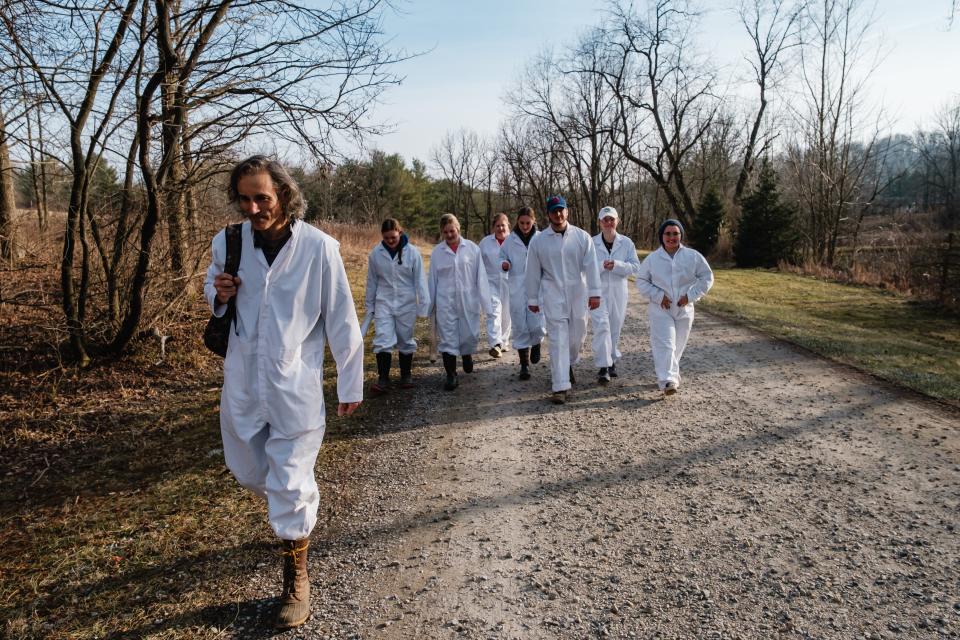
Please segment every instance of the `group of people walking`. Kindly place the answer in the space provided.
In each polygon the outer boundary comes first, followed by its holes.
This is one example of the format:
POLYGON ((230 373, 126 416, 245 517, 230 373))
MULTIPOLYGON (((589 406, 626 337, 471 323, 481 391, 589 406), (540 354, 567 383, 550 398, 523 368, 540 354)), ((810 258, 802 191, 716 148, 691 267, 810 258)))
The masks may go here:
POLYGON ((319 494, 313 470, 326 427, 322 387, 324 347, 328 344, 337 368, 338 415, 351 415, 363 400, 363 335, 373 323, 377 378, 371 389, 379 393, 389 389, 393 350, 398 352, 401 387, 411 388, 416 317, 430 317, 445 371, 444 390, 458 387, 458 359, 464 372, 472 372, 481 332, 481 312, 485 316, 490 356, 498 358, 511 347, 519 353, 521 381, 530 379, 529 365, 540 361, 543 337, 548 337, 553 403, 565 403, 590 322, 593 330, 592 347, 598 382, 605 385, 618 375, 619 341, 626 314, 629 276, 649 303, 650 338, 658 385, 665 395, 675 394, 680 384, 679 364, 694 318, 694 304, 711 288, 714 276, 702 255, 682 243, 684 228, 678 220, 666 220, 659 228, 660 247, 640 263, 632 240, 617 232, 618 212, 610 206, 598 211, 601 233, 593 237, 569 222, 565 198, 552 195, 545 204, 549 224, 540 230, 532 207, 519 209, 512 231, 506 213, 494 218, 490 235, 477 244, 461 236, 459 219, 448 213, 440 218, 441 241, 434 247, 427 274, 420 254, 394 218, 382 223, 382 241, 369 253, 364 323, 358 320, 337 240, 301 220, 305 205, 298 186, 281 164, 263 156, 253 156, 238 164, 231 173, 227 195, 247 220, 240 227, 239 266, 234 274, 226 272, 229 249, 225 230, 215 236, 204 291, 213 314, 235 313, 225 357, 220 416, 225 462, 240 483, 267 501, 269 523, 281 542, 283 585, 276 621, 277 628, 299 627, 309 616, 310 587, 307 572, 308 539, 317 519, 319 494))
POLYGON ((441 241, 433 249, 428 277, 423 271, 421 255, 411 246, 408 268, 401 268, 402 252, 389 248, 398 244, 400 224, 391 218, 382 222, 383 241, 372 250, 368 262, 367 309, 376 326, 374 342, 379 378, 372 388, 376 392, 387 390, 392 349, 400 350, 401 387, 411 387, 410 364, 416 345, 412 329, 417 315, 431 317, 446 376, 443 388, 449 391, 458 387, 458 357, 465 373, 473 372, 473 356, 479 348, 482 312, 485 317, 490 356, 498 358, 511 347, 518 349, 521 381, 530 379, 529 365, 539 362, 542 339, 548 335, 553 402, 563 404, 574 381, 573 366, 579 362, 589 323, 592 327, 592 351, 599 384, 606 384, 618 374, 620 336, 627 312, 628 279, 634 275, 639 291, 649 302, 651 344, 659 388, 667 395, 675 394, 680 384, 679 364, 693 320, 694 304, 711 288, 714 276, 702 254, 682 244, 683 225, 673 218, 660 225, 660 247, 640 263, 633 241, 616 231, 620 219, 615 207, 604 207, 597 214, 602 233, 593 236, 568 222, 568 208, 563 196, 553 196, 545 203, 549 224, 540 231, 533 208, 521 207, 511 232, 509 217, 503 212, 494 218, 490 234, 476 244, 460 235, 460 223, 452 213, 440 218, 441 241))

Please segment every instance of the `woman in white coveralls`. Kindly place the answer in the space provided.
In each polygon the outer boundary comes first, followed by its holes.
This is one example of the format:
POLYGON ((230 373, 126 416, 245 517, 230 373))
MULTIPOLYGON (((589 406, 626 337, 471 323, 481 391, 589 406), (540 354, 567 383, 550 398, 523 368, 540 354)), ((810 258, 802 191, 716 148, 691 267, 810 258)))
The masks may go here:
POLYGON ((393 349, 399 350, 400 388, 413 388, 412 371, 413 355, 417 348, 414 331, 417 316, 426 317, 429 307, 429 292, 421 255, 418 249, 410 243, 399 222, 392 218, 386 218, 381 225, 382 241, 369 253, 365 302, 366 311, 373 319, 375 326, 373 346, 377 364, 378 380, 372 387, 372 391, 380 393, 388 390, 393 349))
POLYGON ((460 223, 453 214, 444 214, 440 220, 442 241, 433 249, 429 271, 429 298, 431 302, 430 314, 434 316, 438 343, 437 347, 442 356, 446 377, 443 390, 451 391, 458 386, 457 365, 456 357, 461 355, 464 373, 471 373, 473 369, 472 355, 476 352, 479 341, 481 309, 486 314, 492 313, 487 277, 479 247, 471 241, 460 236, 460 223))
POLYGON ((486 321, 490 355, 495 358, 500 358, 503 351, 507 350, 511 331, 511 319, 509 311, 509 291, 508 272, 502 269, 500 255, 501 248, 510 231, 509 217, 504 213, 498 213, 494 219, 491 228, 491 232, 478 243, 482 256, 490 290, 493 313, 487 316, 486 321))
POLYGON ((699 252, 682 244, 683 228, 679 220, 669 219, 661 224, 658 234, 661 247, 647 256, 641 264, 636 281, 637 290, 648 300, 651 348, 659 388, 667 395, 675 394, 680 384, 679 363, 686 345, 694 318, 694 304, 704 296, 713 285, 714 276, 706 260, 699 252))
POLYGON ((520 367, 519 380, 530 380, 529 364, 537 364, 540 360, 541 343, 545 334, 543 314, 531 312, 527 304, 525 284, 526 263, 529 244, 537 232, 534 209, 524 206, 517 213, 516 226, 503 243, 500 254, 500 267, 509 273, 508 283, 510 288, 508 313, 511 319, 511 341, 519 356, 520 367))
POLYGON ((619 341, 626 314, 628 295, 628 276, 635 275, 641 267, 633 240, 617 232, 618 220, 618 211, 612 207, 604 207, 597 213, 602 232, 593 237, 600 272, 601 286, 601 307, 591 312, 591 322, 593 329, 593 339, 592 348, 595 353, 610 352, 612 363, 605 372, 602 367, 599 373, 600 380, 618 376, 616 366, 622 355, 619 349, 619 341), (602 330, 604 315, 608 323, 608 331, 602 330), (609 340, 608 345, 601 345, 600 340, 609 340))
POLYGON ((350 415, 362 401, 363 343, 350 289, 336 240, 300 219, 305 207, 297 185, 280 163, 258 155, 237 164, 230 177, 229 198, 244 215, 241 257, 237 277, 223 273, 226 254, 225 232, 218 233, 212 243, 212 257, 203 292, 214 313, 222 316, 230 299, 235 296, 236 314, 224 363, 224 382, 221 396, 220 419, 226 463, 241 485, 267 500, 269 524, 282 542, 283 588, 275 625, 283 629, 301 625, 309 616, 310 591, 307 564, 308 539, 316 521, 320 497, 313 470, 326 428, 322 381, 324 348, 327 342, 337 364, 338 415, 350 415))

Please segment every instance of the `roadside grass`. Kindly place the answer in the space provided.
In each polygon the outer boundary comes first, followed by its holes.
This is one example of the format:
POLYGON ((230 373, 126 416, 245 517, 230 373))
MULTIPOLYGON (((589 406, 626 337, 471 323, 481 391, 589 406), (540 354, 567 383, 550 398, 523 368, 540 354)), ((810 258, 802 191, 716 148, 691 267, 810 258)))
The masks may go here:
MULTIPOLYGON (((238 485, 223 463, 218 413, 222 361, 203 350, 200 336, 208 311, 198 297, 177 324, 163 361, 154 343, 141 344, 135 355, 113 362, 100 362, 84 372, 59 365, 50 340, 39 328, 49 327, 50 307, 0 305, 0 439, 3 479, 0 489, 0 633, 5 638, 219 638, 242 602, 249 600, 247 576, 279 567, 264 503, 238 485)), ((403 404, 389 397, 366 400, 355 418, 336 418, 335 364, 328 354, 326 365, 327 434, 315 469, 321 486, 321 510, 313 538, 321 541, 337 535, 338 515, 350 511, 358 481, 355 471, 382 422, 380 415, 403 413, 403 404)), ((379 239, 379 228, 363 229, 320 225, 339 240, 358 311, 362 315, 367 253, 379 239)), ((58 274, 53 256, 29 269, 40 291, 55 291, 58 274)), ((373 369, 368 336, 365 369, 369 380, 373 369)), ((254 596, 266 600, 276 595, 272 589, 254 596)))
POLYGON ((960 404, 960 317, 887 291, 860 286, 841 284, 783 272, 739 269, 717 269, 715 286, 699 306, 706 311, 733 319, 778 338, 784 339, 824 356, 954 405, 960 404))

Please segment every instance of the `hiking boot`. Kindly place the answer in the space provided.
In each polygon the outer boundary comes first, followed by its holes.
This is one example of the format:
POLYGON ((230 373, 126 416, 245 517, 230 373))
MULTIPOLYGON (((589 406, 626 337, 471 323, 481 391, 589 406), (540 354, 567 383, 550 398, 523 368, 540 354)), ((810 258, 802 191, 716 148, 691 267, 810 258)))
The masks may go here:
POLYGON ((530 364, 536 364, 540 362, 541 356, 541 344, 537 343, 530 348, 530 364))
POLYGON ((665 386, 663 392, 665 396, 669 396, 677 393, 677 385, 672 381, 668 381, 665 386))
POLYGON ((598 376, 598 383, 601 385, 606 385, 610 382, 611 378, 607 367, 603 367, 599 369, 598 376))
POLYGON ((283 574, 283 589, 280 599, 280 605, 275 624, 278 629, 288 629, 302 625, 308 618, 310 614, 310 587, 307 569, 307 553, 310 539, 301 540, 282 540, 283 574))
POLYGON ((400 369, 400 387, 403 389, 410 389, 414 387, 412 376, 412 371, 413 353, 408 354, 399 353, 400 369))
POLYGON ((499 360, 502 356, 502 348, 500 344, 498 344, 490 348, 488 353, 492 357, 499 360))
POLYGON ((555 391, 551 397, 551 401, 555 404, 561 405, 566 403, 567 397, 567 391, 555 391))
POLYGON ((463 355, 462 358, 463 371, 468 374, 473 372, 474 368, 473 362, 472 355, 463 355))
POLYGON ((611 378, 617 378, 618 376, 615 364, 614 364, 607 368, 607 370, 610 377, 611 378))

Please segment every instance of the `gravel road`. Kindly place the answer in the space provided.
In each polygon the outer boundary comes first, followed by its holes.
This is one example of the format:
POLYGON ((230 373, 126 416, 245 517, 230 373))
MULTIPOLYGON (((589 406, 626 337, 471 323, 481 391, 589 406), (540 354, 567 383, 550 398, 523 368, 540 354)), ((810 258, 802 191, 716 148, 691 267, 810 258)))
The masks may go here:
MULTIPOLYGON (((412 392, 392 391, 390 401, 412 404, 362 446, 357 507, 314 538, 311 561, 314 615, 305 626, 280 637, 335 638, 932 638, 960 636, 960 543, 957 532, 960 489, 959 412, 720 319, 700 312, 681 369, 685 379, 680 394, 664 400, 654 384, 644 305, 632 300, 624 333, 619 378, 600 388, 588 357, 576 369, 578 380, 567 406, 550 405, 548 363, 533 366, 533 380, 519 382, 515 350, 498 362, 484 355, 454 393, 440 392, 440 367, 418 359, 420 387, 412 392)), ((229 631, 237 637, 265 637, 269 618, 262 600, 278 583, 272 558, 247 586, 250 601, 229 631)))

